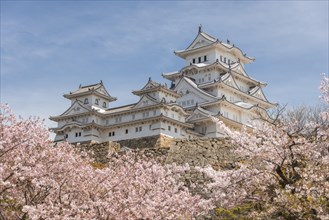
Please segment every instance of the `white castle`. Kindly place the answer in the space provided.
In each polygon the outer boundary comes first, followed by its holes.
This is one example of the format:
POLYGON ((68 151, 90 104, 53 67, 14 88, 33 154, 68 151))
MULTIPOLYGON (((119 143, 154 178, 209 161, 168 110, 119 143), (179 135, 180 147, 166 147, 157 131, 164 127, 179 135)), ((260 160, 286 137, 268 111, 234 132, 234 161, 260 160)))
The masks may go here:
POLYGON ((233 44, 223 42, 202 31, 201 25, 197 35, 185 50, 175 51, 175 54, 186 61, 186 66, 179 71, 161 74, 164 78, 171 81, 170 88, 149 79, 145 86, 139 90, 133 91, 133 94, 139 96, 139 102, 110 109, 110 103, 116 100, 106 89, 102 81, 96 84, 85 86, 81 86, 75 91, 63 95, 71 101, 71 106, 62 114, 58 116, 51 116, 50 119, 58 123, 57 127, 50 129, 56 133, 55 142, 65 140, 72 143, 95 141, 96 142, 117 141, 159 135, 163 135, 173 138, 220 137, 225 136, 218 125, 211 118, 216 117, 232 128, 238 129, 245 125, 270 108, 276 105, 268 101, 262 90, 267 84, 251 78, 244 69, 244 65, 254 62, 254 58, 249 57, 233 44))

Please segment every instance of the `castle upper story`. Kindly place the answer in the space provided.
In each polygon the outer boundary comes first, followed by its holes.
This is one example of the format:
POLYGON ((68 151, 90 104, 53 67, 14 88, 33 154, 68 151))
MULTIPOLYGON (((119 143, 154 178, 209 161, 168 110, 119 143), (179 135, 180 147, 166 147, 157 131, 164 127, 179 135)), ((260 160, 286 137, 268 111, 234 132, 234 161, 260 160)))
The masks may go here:
POLYGON ((248 56, 240 49, 229 42, 225 43, 204 32, 200 25, 197 35, 185 50, 174 51, 178 57, 185 59, 186 63, 180 70, 161 74, 166 79, 172 82, 170 88, 154 81, 149 78, 147 82, 141 89, 132 92, 140 99, 135 103, 113 108, 109 105, 117 99, 110 95, 102 82, 80 87, 74 91, 63 96, 71 101, 71 105, 63 114, 49 118, 58 123, 57 127, 52 129, 56 134, 55 141, 68 141, 72 143, 91 141, 101 142, 108 141, 116 141, 160 135, 164 135, 171 138, 218 137, 226 136, 212 119, 214 116, 233 129, 239 129, 243 126, 249 126, 251 121, 260 116, 267 117, 267 110, 277 105, 269 101, 262 90, 267 84, 250 77, 244 69, 244 65, 252 63, 255 59, 248 56))

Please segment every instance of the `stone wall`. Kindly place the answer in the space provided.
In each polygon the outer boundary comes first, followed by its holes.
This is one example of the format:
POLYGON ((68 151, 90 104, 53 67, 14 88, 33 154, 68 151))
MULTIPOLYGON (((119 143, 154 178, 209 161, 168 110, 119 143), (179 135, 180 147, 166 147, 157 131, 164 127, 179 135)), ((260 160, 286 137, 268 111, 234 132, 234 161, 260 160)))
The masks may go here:
POLYGON ((175 163, 179 165, 183 165, 187 163, 191 166, 196 166, 203 167, 210 165, 215 169, 223 168, 228 169, 232 168, 236 159, 234 155, 231 151, 233 147, 229 139, 221 138, 200 138, 188 140, 189 139, 173 139, 163 135, 156 135, 158 136, 153 136, 135 139, 126 140, 115 142, 80 144, 81 149, 88 152, 92 152, 93 156, 97 162, 104 163, 108 161, 107 157, 110 152, 118 152, 123 150, 132 149, 134 150, 139 149, 141 153, 149 157, 161 158, 161 163, 175 163))
POLYGON ((95 159, 95 162, 104 164, 108 162, 108 156, 111 152, 112 153, 120 151, 120 144, 113 142, 109 141, 111 142, 95 143, 94 142, 79 144, 75 145, 79 150, 87 152, 91 157, 95 159))
POLYGON ((126 147, 130 149, 134 149, 153 148, 168 148, 172 145, 173 139, 164 135, 160 134, 161 135, 158 135, 146 137, 131 139, 118 141, 121 147, 126 147))
POLYGON ((235 156, 232 152, 233 147, 231 142, 229 139, 221 138, 202 138, 198 139, 194 139, 190 140, 182 139, 175 139, 169 151, 167 156, 166 163, 175 163, 181 165, 187 163, 191 166, 195 166, 204 167, 210 164, 215 170, 220 168, 224 169, 228 169, 233 167, 236 160, 235 156))

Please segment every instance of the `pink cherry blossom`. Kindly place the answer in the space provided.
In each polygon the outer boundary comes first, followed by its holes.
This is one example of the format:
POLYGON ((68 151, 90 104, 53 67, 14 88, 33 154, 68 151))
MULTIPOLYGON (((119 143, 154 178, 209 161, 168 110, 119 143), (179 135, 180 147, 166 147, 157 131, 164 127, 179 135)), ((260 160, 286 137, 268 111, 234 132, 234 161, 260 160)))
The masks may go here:
MULTIPOLYGON (((251 127, 245 127, 240 131, 232 130, 216 118, 212 118, 226 133, 230 137, 235 148, 234 152, 240 157, 240 162, 236 164, 237 169, 216 171, 211 168, 200 169, 215 181, 207 186, 214 192, 212 196, 218 201, 221 207, 228 208, 251 202, 262 207, 261 211, 256 211, 249 213, 249 217, 257 219, 280 218, 286 218, 303 219, 312 218, 329 219, 329 109, 321 113, 324 123, 319 124, 314 121, 310 121, 301 129, 297 125, 297 121, 281 119, 276 121, 264 120, 261 124, 258 120, 251 123, 251 127)), ((322 95, 321 99, 329 105, 329 78, 324 76, 320 88, 322 95)))
POLYGON ((201 199, 198 195, 193 196, 183 184, 178 180, 188 167, 169 165, 162 166, 151 159, 144 158, 134 153, 129 153, 122 155, 113 156, 108 166, 102 169, 97 169, 92 166, 92 161, 85 156, 75 151, 73 147, 66 143, 53 146, 48 137, 48 132, 40 120, 17 120, 8 107, 4 104, 1 108, 0 148, 0 219, 22 219, 26 218, 33 219, 190 219, 194 216, 202 214, 213 207, 211 201, 201 199))

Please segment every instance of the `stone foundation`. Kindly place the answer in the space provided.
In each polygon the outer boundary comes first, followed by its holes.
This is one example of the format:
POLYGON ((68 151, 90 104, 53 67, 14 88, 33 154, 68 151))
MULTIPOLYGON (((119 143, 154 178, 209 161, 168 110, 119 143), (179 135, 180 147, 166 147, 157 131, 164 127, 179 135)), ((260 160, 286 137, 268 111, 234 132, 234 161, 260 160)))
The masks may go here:
POLYGON ((135 149, 154 148, 170 148, 173 142, 173 138, 163 135, 155 135, 157 136, 153 136, 138 138, 125 140, 117 141, 117 143, 119 143, 121 147, 126 147, 130 149, 135 149))
POLYGON ((190 140, 182 139, 176 139, 172 145, 169 151, 167 156, 166 163, 174 163, 182 165, 187 163, 191 166, 195 166, 204 167, 210 165, 215 169, 229 169, 234 167, 234 163, 237 159, 232 152, 233 147, 231 142, 229 139, 221 138, 202 138, 198 139, 194 139, 190 140))
POLYGON ((156 136, 145 137, 136 139, 124 140, 116 142, 92 143, 80 144, 81 149, 88 152, 92 152, 96 162, 105 163, 108 161, 108 156, 109 152, 118 152, 124 150, 130 149, 134 150, 138 149, 142 153, 149 157, 161 158, 161 163, 175 163, 179 165, 183 165, 187 163, 191 166, 205 167, 209 165, 216 169, 230 169, 234 167, 234 164, 237 159, 232 152, 233 147, 229 139, 221 138, 200 138, 188 140, 189 139, 175 139, 162 135, 158 135, 156 136))
POLYGON ((111 142, 96 143, 90 142, 91 143, 76 144, 75 146, 80 149, 79 150, 87 152, 92 158, 94 158, 96 163, 101 163, 106 164, 108 161, 108 155, 112 153, 120 151, 120 144, 113 142, 109 141, 111 142))

